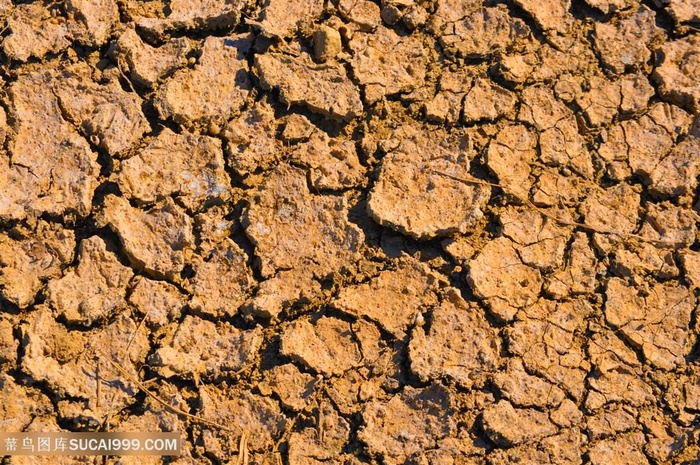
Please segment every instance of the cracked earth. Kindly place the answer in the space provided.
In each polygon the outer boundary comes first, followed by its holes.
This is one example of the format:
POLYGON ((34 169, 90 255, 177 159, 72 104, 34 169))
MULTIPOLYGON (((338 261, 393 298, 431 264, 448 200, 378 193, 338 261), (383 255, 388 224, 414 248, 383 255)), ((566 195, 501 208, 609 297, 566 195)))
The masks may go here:
MULTIPOLYGON (((63 457, 62 464, 489 464, 700 464, 700 259, 698 178, 700 174, 700 0, 88 0, 0 1, 0 392, 0 420, 5 431, 178 431, 186 441, 182 457, 63 457)), ((56 458, 4 457, 4 464, 58 463, 56 458)))

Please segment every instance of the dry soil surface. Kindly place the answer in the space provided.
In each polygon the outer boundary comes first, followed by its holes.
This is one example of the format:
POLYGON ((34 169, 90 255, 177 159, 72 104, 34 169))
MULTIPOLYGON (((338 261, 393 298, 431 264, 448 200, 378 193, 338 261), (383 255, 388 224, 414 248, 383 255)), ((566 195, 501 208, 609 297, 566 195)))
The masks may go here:
MULTIPOLYGON (((698 184, 700 165, 700 0, 98 0, 0 1, 0 369, 0 418, 3 431, 180 431, 187 442, 183 456, 163 459, 171 464, 592 464, 700 464, 700 357, 699 330, 700 260, 698 184)), ((139 464, 162 463, 157 457, 75 457, 60 463, 139 464)), ((58 463, 56 458, 5 458, 3 464, 58 463)))

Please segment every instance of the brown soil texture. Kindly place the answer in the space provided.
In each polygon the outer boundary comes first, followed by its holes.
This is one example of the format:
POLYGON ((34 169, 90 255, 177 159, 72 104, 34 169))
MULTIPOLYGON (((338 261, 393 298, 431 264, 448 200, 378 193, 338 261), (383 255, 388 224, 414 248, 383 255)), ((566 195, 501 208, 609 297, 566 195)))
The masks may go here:
MULTIPOLYGON (((698 178, 700 174, 700 0, 0 0, 0 356, 0 422, 6 431, 179 431, 186 441, 182 457, 64 457, 62 464, 452 464, 700 464, 700 259, 698 178)), ((56 457, 4 457, 7 464, 60 463, 56 457)))

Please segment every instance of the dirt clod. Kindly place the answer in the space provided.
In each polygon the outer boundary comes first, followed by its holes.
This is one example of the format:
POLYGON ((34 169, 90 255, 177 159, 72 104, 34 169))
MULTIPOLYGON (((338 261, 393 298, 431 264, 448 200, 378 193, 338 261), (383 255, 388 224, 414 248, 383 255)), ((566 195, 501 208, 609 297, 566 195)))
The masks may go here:
POLYGON ((154 87, 162 79, 167 77, 180 68, 185 66, 187 53, 191 50, 191 46, 185 38, 174 39, 159 47, 155 47, 143 42, 134 29, 128 29, 121 34, 116 44, 115 50, 118 62, 125 70, 129 69, 129 75, 135 82, 148 87, 154 87))
POLYGON ((655 24, 655 13, 646 6, 641 6, 636 11, 621 18, 616 23, 595 23, 594 41, 602 62, 606 70, 616 74, 621 74, 627 70, 638 68, 644 69, 651 58, 650 48, 654 42, 660 39, 663 33, 655 24))
POLYGON ((99 85, 89 81, 85 82, 83 78, 87 73, 87 69, 70 70, 70 78, 66 80, 66 84, 59 87, 54 91, 64 117, 82 130, 87 138, 94 144, 106 150, 112 155, 116 155, 129 149, 151 128, 141 110, 141 103, 137 97, 124 91, 115 79, 104 85, 99 85))
POLYGON ((329 118, 344 120, 351 120, 362 114, 363 108, 358 89, 348 78, 344 67, 336 63, 327 63, 320 65, 316 65, 307 54, 295 57, 272 54, 256 55, 254 68, 263 88, 278 90, 281 100, 288 105, 295 105, 300 104, 308 107, 312 111, 329 118))
POLYGON ((61 268, 72 261, 75 244, 75 239, 73 231, 50 225, 41 221, 34 231, 26 231, 27 236, 17 239, 5 234, 0 235, 0 265, 2 269, 0 276, 0 284, 3 288, 4 297, 19 307, 24 308, 33 303, 38 292, 42 287, 42 281, 51 278, 61 278, 61 268))
POLYGON ((659 83, 661 94, 670 101, 697 113, 700 108, 700 93, 698 89, 700 81, 700 54, 698 50, 699 39, 692 35, 687 38, 665 44, 657 51, 657 67, 654 71, 653 77, 659 83))
POLYGON ((250 207, 246 211, 243 218, 246 234, 255 245, 261 273, 266 277, 272 277, 277 270, 305 267, 320 277, 343 268, 346 263, 353 263, 359 252, 363 235, 360 229, 347 220, 348 202, 343 196, 327 195, 315 195, 310 193, 304 173, 297 168, 281 165, 252 198, 250 207))
POLYGON ((0 218, 6 221, 37 217, 44 213, 51 215, 61 215, 72 214, 83 217, 90 213, 94 190, 97 186, 98 165, 97 154, 92 151, 88 143, 62 115, 58 100, 53 89, 64 84, 65 80, 59 79, 54 71, 28 73, 12 83, 8 91, 10 100, 9 115, 15 122, 13 136, 8 145, 9 156, 5 153, 0 156, 2 167, 0 171, 0 218), (35 153, 42 153, 42 157, 36 157, 35 153))
POLYGON ((175 286, 161 281, 156 281, 145 278, 141 278, 139 282, 134 286, 131 293, 128 298, 129 303, 139 310, 148 324, 158 327, 164 326, 171 321, 177 321, 181 315, 182 309, 186 302, 184 297, 175 286))
POLYGON ((396 337, 402 339, 410 325, 414 322, 418 312, 437 303, 436 291, 444 284, 444 280, 421 264, 412 259, 405 259, 400 261, 397 269, 382 272, 370 282, 342 290, 332 305, 342 311, 351 315, 368 317, 396 337))
POLYGON ((361 354, 358 345, 354 343, 350 324, 334 318, 322 318, 313 323, 306 321, 299 321, 292 325, 281 335, 281 353, 303 363, 308 367, 326 376, 339 375, 356 365, 361 360, 361 354))
POLYGON ((388 142, 397 144, 384 158, 377 182, 371 191, 367 206, 370 216, 381 224, 418 239, 426 239, 453 234, 457 232, 465 233, 477 224, 483 215, 482 209, 488 199, 490 187, 464 182, 450 177, 468 177, 466 165, 474 155, 469 146, 468 136, 459 134, 442 134, 437 132, 427 135, 419 128, 406 127, 397 131, 388 142), (445 202, 437 202, 438 198, 450 199, 445 202))
POLYGON ((249 331, 240 331, 226 323, 217 324, 195 317, 187 316, 177 327, 171 339, 163 344, 154 354, 150 363, 166 377, 179 376, 192 379, 202 377, 213 379, 239 371, 251 362, 261 343, 261 333, 260 329, 249 331), (206 345, 201 344, 202 340, 208 341, 206 345))
POLYGON ((365 425, 359 432, 360 438, 366 443, 373 454, 379 454, 386 463, 396 464, 405 462, 407 458, 425 449, 434 449, 437 445, 437 441, 454 431, 455 425, 451 415, 453 408, 450 393, 442 387, 436 385, 421 389, 406 388, 402 393, 391 398, 388 403, 376 402, 369 403, 362 413, 365 425))
POLYGON ((133 274, 132 270, 122 265, 113 254, 107 251, 104 241, 98 237, 94 237, 81 242, 78 257, 78 267, 73 271, 67 273, 62 278, 52 282, 47 288, 49 301, 52 307, 68 322, 73 324, 77 323, 89 326, 94 322, 108 317, 125 305, 126 288, 133 274))
POLYGON ((475 294, 487 302, 492 313, 500 319, 510 322, 518 309, 534 303, 540 291, 542 284, 542 278, 540 273, 537 269, 523 263, 512 241, 504 237, 491 242, 470 262, 468 280, 470 285, 475 294))
POLYGON ((135 402, 135 386, 127 380, 115 383, 123 375, 107 360, 116 360, 132 376, 136 376, 135 365, 143 362, 149 346, 146 332, 142 329, 136 332, 137 326, 133 320, 121 314, 107 326, 86 332, 68 330, 56 321, 48 308, 42 306, 20 328, 24 339, 25 355, 22 360, 22 369, 35 381, 44 383, 58 393, 62 402, 59 406, 59 416, 72 421, 80 421, 94 425, 99 424, 106 415, 112 415, 135 402))
POLYGON ((225 168, 220 141, 211 137, 188 134, 175 134, 167 128, 136 155, 122 162, 117 181, 123 193, 143 204, 150 204, 170 196, 174 196, 191 211, 199 211, 205 206, 224 201, 230 197, 230 182, 225 168), (178 179, 172 183, 167 181, 178 179))
POLYGON ((200 57, 193 70, 183 69, 176 72, 171 79, 158 89, 153 102, 155 108, 163 119, 170 119, 185 126, 207 123, 211 121, 218 122, 226 121, 237 113, 243 105, 250 90, 247 61, 245 57, 250 46, 250 38, 246 35, 228 37, 210 37, 204 42, 200 57))
POLYGON ((486 321, 480 309, 469 307, 461 298, 456 290, 447 290, 450 298, 432 311, 430 330, 426 332, 423 328, 417 328, 413 331, 409 351, 412 370, 424 381, 449 376, 464 386, 471 386, 475 381, 483 378, 486 373, 496 370, 500 363, 500 339, 486 321))
POLYGON ((685 337, 693 306, 693 300, 686 289, 663 285, 657 285, 649 291, 649 296, 639 296, 637 291, 632 287, 626 286, 620 279, 614 278, 608 284, 606 291, 607 300, 605 309, 606 319, 626 337, 634 347, 639 348, 652 366, 663 369, 672 369, 682 361, 691 349, 692 342, 685 337))
POLYGON ((192 235, 192 219, 168 197, 165 202, 145 211, 132 207, 123 197, 109 196, 105 199, 105 208, 100 219, 102 223, 115 231, 123 244, 125 252, 133 266, 157 277, 165 277, 177 281, 184 266, 186 249, 193 246, 194 242, 192 235))
POLYGON ((502 401, 483 411, 483 418, 484 428, 490 439, 500 445, 510 446, 543 438, 556 433, 556 427, 550 421, 547 414, 533 409, 516 409, 507 401, 502 401))
POLYGON ((335 29, 326 26, 322 26, 314 32, 313 38, 314 42, 314 52, 317 60, 323 62, 336 57, 342 50, 342 45, 340 33, 335 29))
POLYGON ((65 18, 52 16, 50 11, 40 4, 25 4, 16 6, 7 19, 7 26, 10 31, 9 35, 3 42, 3 50, 10 59, 26 62, 30 57, 41 58, 50 52, 54 53, 62 51, 70 45, 70 30, 65 18))
POLYGON ((266 0, 266 7, 263 11, 260 18, 260 25, 264 35, 275 37, 287 37, 293 35, 297 29, 303 28, 305 24, 311 24, 323 13, 323 2, 319 0, 289 2, 278 0, 266 0))

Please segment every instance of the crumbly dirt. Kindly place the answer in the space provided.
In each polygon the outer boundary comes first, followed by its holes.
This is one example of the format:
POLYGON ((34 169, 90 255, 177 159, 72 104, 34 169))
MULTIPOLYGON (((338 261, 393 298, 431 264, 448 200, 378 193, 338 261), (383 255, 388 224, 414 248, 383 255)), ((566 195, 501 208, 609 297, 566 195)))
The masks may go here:
MULTIPOLYGON (((0 422, 7 431, 178 431, 185 441, 182 457, 66 457, 64 464, 430 464, 700 464, 700 195, 700 0, 0 0, 0 422)), ((58 463, 50 459, 4 457, 7 464, 58 463)))

